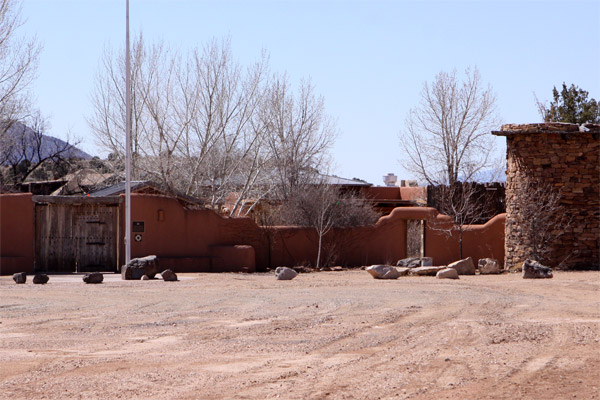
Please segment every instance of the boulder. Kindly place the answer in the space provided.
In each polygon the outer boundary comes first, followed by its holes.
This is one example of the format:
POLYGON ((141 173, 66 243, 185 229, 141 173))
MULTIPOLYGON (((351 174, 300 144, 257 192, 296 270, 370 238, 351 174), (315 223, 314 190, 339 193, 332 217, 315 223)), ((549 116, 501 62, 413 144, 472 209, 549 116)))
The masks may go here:
POLYGON ((13 274, 13 280, 18 284, 22 284, 26 283, 26 280, 27 276, 25 272, 21 272, 13 274))
POLYGON ((399 271, 395 267, 386 265, 373 265, 364 269, 375 279, 397 279, 400 275, 399 271))
POLYGON ((145 274, 141 276, 140 280, 149 280, 151 279, 147 274, 146 276, 145 274))
POLYGON ((49 279, 48 275, 44 274, 35 274, 32 281, 33 281, 34 284, 46 284, 49 280, 49 279))
POLYGON ((536 261, 532 260, 524 260, 522 274, 523 279, 535 279, 552 278, 553 276, 551 268, 544 266, 540 263, 536 261))
POLYGON ((153 255, 141 258, 137 258, 131 259, 127 265, 121 267, 121 276, 123 280, 137 280, 141 279, 143 275, 147 275, 150 278, 154 278, 156 274, 160 273, 159 266, 159 261, 157 256, 153 255))
POLYGON ((417 257, 410 257, 412 258, 407 258, 397 261, 396 266, 404 267, 413 268, 421 266, 421 259, 417 257))
POLYGON ((474 264, 470 256, 465 259, 463 259, 452 263, 447 266, 449 268, 454 268, 460 276, 461 275, 474 275, 476 271, 474 264))
POLYGON ((276 276, 277 280, 291 280, 296 277, 298 273, 292 269, 287 267, 277 267, 275 271, 276 276))
POLYGON ((165 281, 176 281, 178 280, 177 276, 172 270, 168 269, 161 273, 162 279, 165 281))
POLYGON ((499 265, 498 260, 490 258, 482 258, 484 259, 479 259, 478 263, 478 267, 480 274, 499 274, 503 272, 503 268, 499 265))
POLYGON ((435 276, 437 273, 439 271, 446 268, 445 266, 425 266, 423 267, 419 267, 410 269, 409 273, 410 275, 419 276, 435 276))
POLYGON ((103 274, 98 272, 93 272, 95 273, 89 273, 87 274, 82 278, 85 283, 90 284, 98 284, 103 282, 103 274))
POLYGON ((445 268, 441 270, 439 270, 436 274, 436 278, 439 279, 459 279, 459 276, 457 272, 454 268, 445 268))

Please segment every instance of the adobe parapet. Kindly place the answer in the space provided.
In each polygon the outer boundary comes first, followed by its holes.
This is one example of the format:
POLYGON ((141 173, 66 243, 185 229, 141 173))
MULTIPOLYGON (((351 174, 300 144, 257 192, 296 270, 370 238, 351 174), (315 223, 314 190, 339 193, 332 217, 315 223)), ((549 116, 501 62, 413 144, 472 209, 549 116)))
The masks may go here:
POLYGON ((549 264, 554 267, 560 264, 567 268, 588 268, 597 267, 600 263, 600 124, 543 123, 532 124, 507 124, 502 126, 500 131, 492 131, 494 135, 505 136, 507 140, 506 201, 507 210, 505 238, 505 260, 508 268, 522 261, 530 251, 531 245, 520 229, 526 222, 515 196, 522 183, 529 179, 549 184, 561 194, 561 205, 565 214, 570 222, 569 226, 555 226, 553 232, 557 239, 549 246, 552 250, 552 256, 549 264))

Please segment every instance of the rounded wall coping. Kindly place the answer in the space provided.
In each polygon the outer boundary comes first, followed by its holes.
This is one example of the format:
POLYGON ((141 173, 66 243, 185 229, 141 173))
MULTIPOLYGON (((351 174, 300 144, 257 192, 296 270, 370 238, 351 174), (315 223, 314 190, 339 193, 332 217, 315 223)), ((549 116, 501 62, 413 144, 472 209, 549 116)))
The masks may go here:
POLYGON ((398 207, 393 209, 391 213, 388 215, 380 217, 380 218, 375 225, 379 225, 379 224, 395 218, 404 219, 409 219, 428 220, 436 217, 439 212, 435 208, 429 207, 398 207))

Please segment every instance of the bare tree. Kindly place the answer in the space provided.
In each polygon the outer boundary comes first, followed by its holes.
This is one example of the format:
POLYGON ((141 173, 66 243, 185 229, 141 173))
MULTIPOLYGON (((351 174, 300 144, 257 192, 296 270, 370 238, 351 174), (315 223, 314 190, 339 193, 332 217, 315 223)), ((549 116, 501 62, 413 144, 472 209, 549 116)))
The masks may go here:
POLYGON ((326 163, 327 150, 332 145, 336 135, 335 124, 325 112, 324 105, 324 98, 314 95, 314 89, 310 83, 303 81, 295 96, 286 76, 274 76, 266 95, 266 105, 263 110, 263 120, 268 132, 266 143, 273 159, 272 166, 280 198, 286 199, 306 183, 314 182, 316 171, 326 163))
MULTIPOLYGON (((255 170, 262 165, 256 161, 259 136, 265 132, 251 123, 258 104, 265 66, 264 58, 245 71, 232 58, 229 41, 212 41, 201 50, 196 50, 184 56, 162 44, 147 47, 141 35, 134 43, 132 87, 133 99, 133 150, 137 178, 150 179, 161 184, 170 191, 206 198, 209 206, 217 209, 226 195, 232 190, 232 186, 248 186, 256 180, 255 170)), ((100 144, 109 151, 122 156, 125 152, 122 133, 125 125, 124 98, 124 61, 107 50, 97 77, 97 84, 93 96, 95 108, 89 122, 100 144)))
MULTIPOLYGON (((109 152, 115 164, 124 166, 125 150, 125 128, 126 124, 125 99, 125 61, 122 50, 117 53, 107 46, 100 62, 100 68, 96 75, 95 86, 91 96, 93 110, 92 115, 88 116, 88 123, 96 139, 98 145, 109 152)), ((132 123, 131 135, 132 157, 132 179, 139 179, 141 175, 138 164, 139 155, 141 151, 140 147, 143 142, 142 137, 144 128, 147 124, 147 116, 143 111, 142 68, 148 57, 148 51, 144 44, 142 34, 133 42, 131 54, 131 66, 132 84, 131 99, 132 111, 131 115, 132 123)), ((122 172, 124 177, 124 168, 122 172)))
POLYGON ((0 129, 0 147, 4 156, 1 165, 6 165, 6 157, 9 153, 8 149, 15 149, 19 144, 18 137, 9 133, 13 125, 31 114, 30 96, 27 91, 30 84, 35 77, 41 47, 36 43, 35 39, 28 39, 18 36, 18 28, 22 25, 20 5, 14 0, 0 0, 0 129))
POLYGON ((456 182, 451 185, 442 185, 435 187, 437 194, 437 208, 440 213, 451 217, 452 224, 448 224, 442 221, 433 222, 429 228, 443 232, 449 237, 457 237, 459 252, 459 258, 463 259, 463 233, 467 230, 469 225, 478 224, 483 220, 491 217, 489 211, 485 206, 487 200, 484 192, 478 191, 475 183, 471 182, 456 182))
MULTIPOLYGON (((324 242, 324 238, 333 228, 346 228, 367 225, 375 222, 378 215, 366 200, 352 193, 341 193, 337 186, 326 183, 324 180, 316 184, 307 184, 297 188, 282 205, 282 216, 285 222, 292 225, 306 226, 315 229, 318 238, 316 268, 322 265, 324 242)), ((330 251, 334 248, 335 243, 331 243, 330 251)))
MULTIPOLYGON (((266 54, 246 68, 234 61, 229 40, 213 40, 201 49, 195 49, 183 55, 162 44, 146 46, 141 35, 134 44, 132 88, 133 99, 133 149, 136 177, 143 179, 151 179, 170 191, 203 198, 207 206, 221 212, 224 203, 234 195, 234 200, 228 212, 233 216, 244 215, 261 199, 284 192, 302 180, 308 181, 309 172, 320 166, 326 152, 333 140, 334 128, 324 111, 323 99, 314 95, 312 85, 302 83, 297 94, 293 93, 286 79, 275 77, 269 80, 266 54)), ((94 112, 88 120, 101 146, 120 157, 124 154, 123 132, 124 128, 124 61, 108 50, 102 62, 93 96, 94 112)))
POLYGON ((490 86, 484 88, 477 68, 466 70, 464 81, 459 81, 455 70, 450 73, 440 72, 431 84, 425 83, 422 91, 420 105, 410 110, 406 120, 406 126, 400 137, 401 145, 406 154, 405 167, 429 184, 453 184, 459 180, 466 181, 472 180, 474 175, 491 165, 490 157, 493 149, 493 143, 490 130, 498 124, 495 107, 495 97, 490 86))
MULTIPOLYGON (((15 0, 0 0, 0 121, 16 121, 27 115, 30 106, 27 91, 29 85, 35 77, 39 55, 41 48, 34 39, 21 38, 17 36, 17 30, 22 24, 20 13, 21 9, 15 0)), ((5 124, 4 129, 10 128, 10 124, 5 124)))
MULTIPOLYGON (((531 178, 523 178, 516 182, 510 198, 507 198, 507 207, 511 208, 510 213, 516 217, 506 223, 516 224, 518 234, 527 252, 524 257, 543 263, 550 262, 556 249, 552 246, 559 242, 562 235, 569 231, 571 220, 561 202, 562 196, 559 191, 550 184, 531 178)), ((563 262, 571 255, 567 254, 563 262)))

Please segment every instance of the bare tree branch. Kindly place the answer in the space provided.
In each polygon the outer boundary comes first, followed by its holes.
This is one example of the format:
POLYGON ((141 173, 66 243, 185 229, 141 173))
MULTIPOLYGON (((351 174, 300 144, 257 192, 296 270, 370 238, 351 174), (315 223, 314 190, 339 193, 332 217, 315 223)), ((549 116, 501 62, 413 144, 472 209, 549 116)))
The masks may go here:
POLYGON ((400 142, 406 156, 404 164, 407 169, 429 184, 452 184, 460 180, 471 181, 474 175, 491 165, 490 155, 493 149, 493 142, 489 131, 498 124, 495 108, 495 97, 490 86, 483 88, 478 70, 466 69, 464 81, 460 82, 456 75, 456 70, 450 73, 440 72, 431 85, 425 82, 421 97, 420 105, 410 111, 406 119, 405 128, 400 137, 400 142))
MULTIPOLYGON (((234 61, 229 40, 213 40, 205 46, 182 55, 161 44, 147 47, 141 35, 133 44, 133 132, 134 176, 160 183, 167 190, 204 199, 206 205, 221 212, 225 201, 235 195, 229 214, 233 216, 243 215, 253 207, 247 205, 267 196, 285 197, 291 188, 309 179, 322 163, 335 135, 335 127, 325 113, 323 99, 315 95, 311 85, 303 82, 295 94, 286 79, 276 76, 269 80, 267 58, 265 54, 251 66, 244 68, 234 61)), ((96 80, 96 88, 93 94, 94 112, 88 121, 101 146, 122 158, 125 151, 123 142, 125 121, 123 90, 124 80, 124 60, 107 49, 96 80)))

